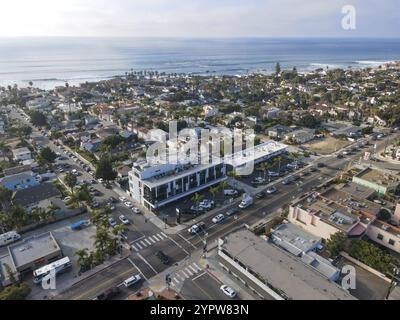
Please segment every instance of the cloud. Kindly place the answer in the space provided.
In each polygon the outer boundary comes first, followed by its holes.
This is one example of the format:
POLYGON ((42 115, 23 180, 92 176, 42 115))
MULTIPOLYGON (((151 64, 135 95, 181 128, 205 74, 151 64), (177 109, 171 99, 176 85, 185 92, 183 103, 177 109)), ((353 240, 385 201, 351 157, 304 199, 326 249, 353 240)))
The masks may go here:
POLYGON ((400 24, 397 14, 397 0, 391 0, 331 0, 327 1, 315 0, 249 0, 245 1, 233 0, 115 0, 111 1, 101 0, 15 0, 2 3, 0 14, 0 36, 136 36, 169 37, 224 37, 247 36, 369 36, 399 36, 400 24), (341 29, 341 8, 350 2, 357 8, 358 27, 355 31, 347 32, 341 29))

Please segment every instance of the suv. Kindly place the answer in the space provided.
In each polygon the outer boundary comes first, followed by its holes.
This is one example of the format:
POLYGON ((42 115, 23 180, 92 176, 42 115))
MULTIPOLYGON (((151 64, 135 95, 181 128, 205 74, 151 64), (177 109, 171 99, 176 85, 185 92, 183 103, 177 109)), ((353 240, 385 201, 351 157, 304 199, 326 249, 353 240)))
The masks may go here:
POLYGON ((194 225, 188 229, 188 232, 192 234, 195 234, 205 229, 205 223, 203 222, 199 222, 199 223, 194 225))
POLYGON ((231 208, 233 209, 228 210, 226 213, 227 216, 232 216, 237 214, 241 212, 237 209, 235 208, 231 208))
POLYGON ((139 282, 140 280, 141 282, 141 278, 140 275, 137 275, 133 276, 127 279, 123 282, 123 285, 128 288, 129 287, 139 282))
POLYGON ((159 258, 160 261, 165 265, 169 264, 169 260, 168 256, 165 255, 162 251, 158 251, 156 254, 156 257, 159 258))

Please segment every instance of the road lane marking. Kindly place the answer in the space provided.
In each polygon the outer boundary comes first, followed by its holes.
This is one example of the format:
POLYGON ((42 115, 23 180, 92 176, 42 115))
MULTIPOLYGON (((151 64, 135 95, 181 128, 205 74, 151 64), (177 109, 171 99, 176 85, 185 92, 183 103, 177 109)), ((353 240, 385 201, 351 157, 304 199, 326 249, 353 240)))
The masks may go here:
POLYGON ((144 278, 147 282, 148 280, 147 278, 144 274, 133 261, 129 258, 127 260, 137 269, 144 278))
POLYGON ((187 275, 184 270, 180 270, 180 272, 186 277, 184 278, 188 278, 191 277, 187 275))
POLYGON ((163 240, 163 239, 161 236, 159 240, 158 236, 159 237, 158 233, 157 235, 152 236, 158 241, 156 242, 163 240))
POLYGON ((133 244, 131 245, 133 249, 137 252, 140 250, 133 244))
POLYGON ((150 241, 154 244, 157 242, 152 238, 154 237, 149 237, 150 241))
POLYGON ((145 242, 144 241, 140 241, 140 242, 142 245, 143 246, 146 248, 147 248, 147 246, 145 242))
POLYGON ((188 268, 185 268, 185 271, 191 276, 193 276, 194 275, 192 271, 188 268))
POLYGON ((211 300, 215 300, 215 298, 214 298, 209 294, 202 288, 193 281, 191 282, 199 289, 211 300))
POLYGON ((180 234, 178 234, 178 236, 190 245, 196 249, 198 248, 194 245, 184 237, 180 234))
POLYGON ((175 243, 176 245, 188 255, 189 255, 191 254, 180 245, 180 244, 170 237, 168 239, 175 243))
POLYGON ((176 277, 174 277, 173 280, 176 284, 179 284, 179 279, 178 281, 176 277))
POLYGON ((153 244, 147 239, 143 240, 150 246, 153 244))
POLYGON ((197 271, 201 271, 203 269, 201 268, 194 262, 193 265, 199 270, 197 271))
POLYGON ((196 275, 198 273, 199 271, 192 266, 191 264, 189 267, 196 275))
POLYGON ((158 273, 148 261, 139 253, 137 253, 138 257, 144 261, 152 270, 155 274, 159 274, 158 273))
POLYGON ((178 273, 177 272, 177 276, 182 280, 180 281, 185 281, 185 278, 183 277, 178 273))
POLYGON ((140 249, 138 250, 142 250, 143 249, 141 245, 139 243, 135 243, 135 245, 140 249))
POLYGON ((199 278, 207 274, 207 272, 204 272, 200 274, 199 275, 192 279, 192 281, 195 281, 199 278))
POLYGON ((161 233, 165 238, 169 238, 168 237, 165 233, 161 232, 161 233))

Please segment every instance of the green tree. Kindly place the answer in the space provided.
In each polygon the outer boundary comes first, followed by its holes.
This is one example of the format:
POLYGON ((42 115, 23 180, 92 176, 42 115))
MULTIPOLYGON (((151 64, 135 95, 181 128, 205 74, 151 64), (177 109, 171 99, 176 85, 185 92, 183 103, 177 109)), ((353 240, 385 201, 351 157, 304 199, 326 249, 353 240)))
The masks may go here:
POLYGON ((3 291, 0 292, 0 300, 25 300, 30 293, 31 291, 30 287, 25 283, 20 283, 22 284, 17 284, 6 287, 3 291))
POLYGON ((197 208, 204 197, 198 193, 197 193, 192 197, 191 201, 192 200, 196 205, 197 208))
POLYGON ((47 121, 46 117, 42 112, 38 111, 34 111, 30 113, 30 117, 32 125, 39 127, 43 127, 47 125, 47 121))
POLYGON ((77 177, 70 172, 68 172, 65 176, 64 180, 66 185, 70 188, 71 192, 71 194, 74 194, 74 187, 76 186, 77 182, 77 177))
POLYGON ((281 67, 279 62, 278 62, 275 67, 275 74, 278 75, 281 73, 281 67))
POLYGON ((331 238, 327 240, 326 245, 327 249, 330 253, 331 257, 335 257, 339 255, 340 253, 345 247, 346 242, 347 238, 345 234, 341 232, 337 232, 330 237, 331 238))
POLYGON ((209 190, 209 192, 212 194, 214 201, 215 199, 216 194, 221 190, 218 188, 218 186, 214 187, 211 187, 209 190))
POLYGON ((77 262, 81 269, 87 269, 91 268, 92 264, 91 257, 88 249, 87 248, 83 248, 83 249, 78 250, 74 253, 77 257, 77 262))
POLYGON ((48 146, 41 151, 39 156, 43 161, 44 162, 50 164, 54 163, 54 162, 57 157, 57 156, 48 146))
POLYGON ((107 157, 103 157, 98 163, 96 169, 96 174, 97 178, 101 178, 105 180, 106 181, 110 181, 114 180, 117 176, 117 173, 114 171, 113 166, 111 160, 107 157))
POLYGON ((12 196, 12 191, 11 191, 7 189, 2 186, 0 186, 0 204, 2 209, 7 210, 9 209, 12 196))

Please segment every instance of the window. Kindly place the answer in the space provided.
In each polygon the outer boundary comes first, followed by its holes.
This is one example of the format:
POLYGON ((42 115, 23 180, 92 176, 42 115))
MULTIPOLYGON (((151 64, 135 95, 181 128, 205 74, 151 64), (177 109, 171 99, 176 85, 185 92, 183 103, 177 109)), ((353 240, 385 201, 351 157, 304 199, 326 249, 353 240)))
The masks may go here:
POLYGON ((380 240, 383 240, 384 237, 382 236, 384 235, 378 234, 377 238, 380 240))
POLYGON ((395 245, 395 241, 391 239, 390 238, 388 243, 393 246, 395 245))

